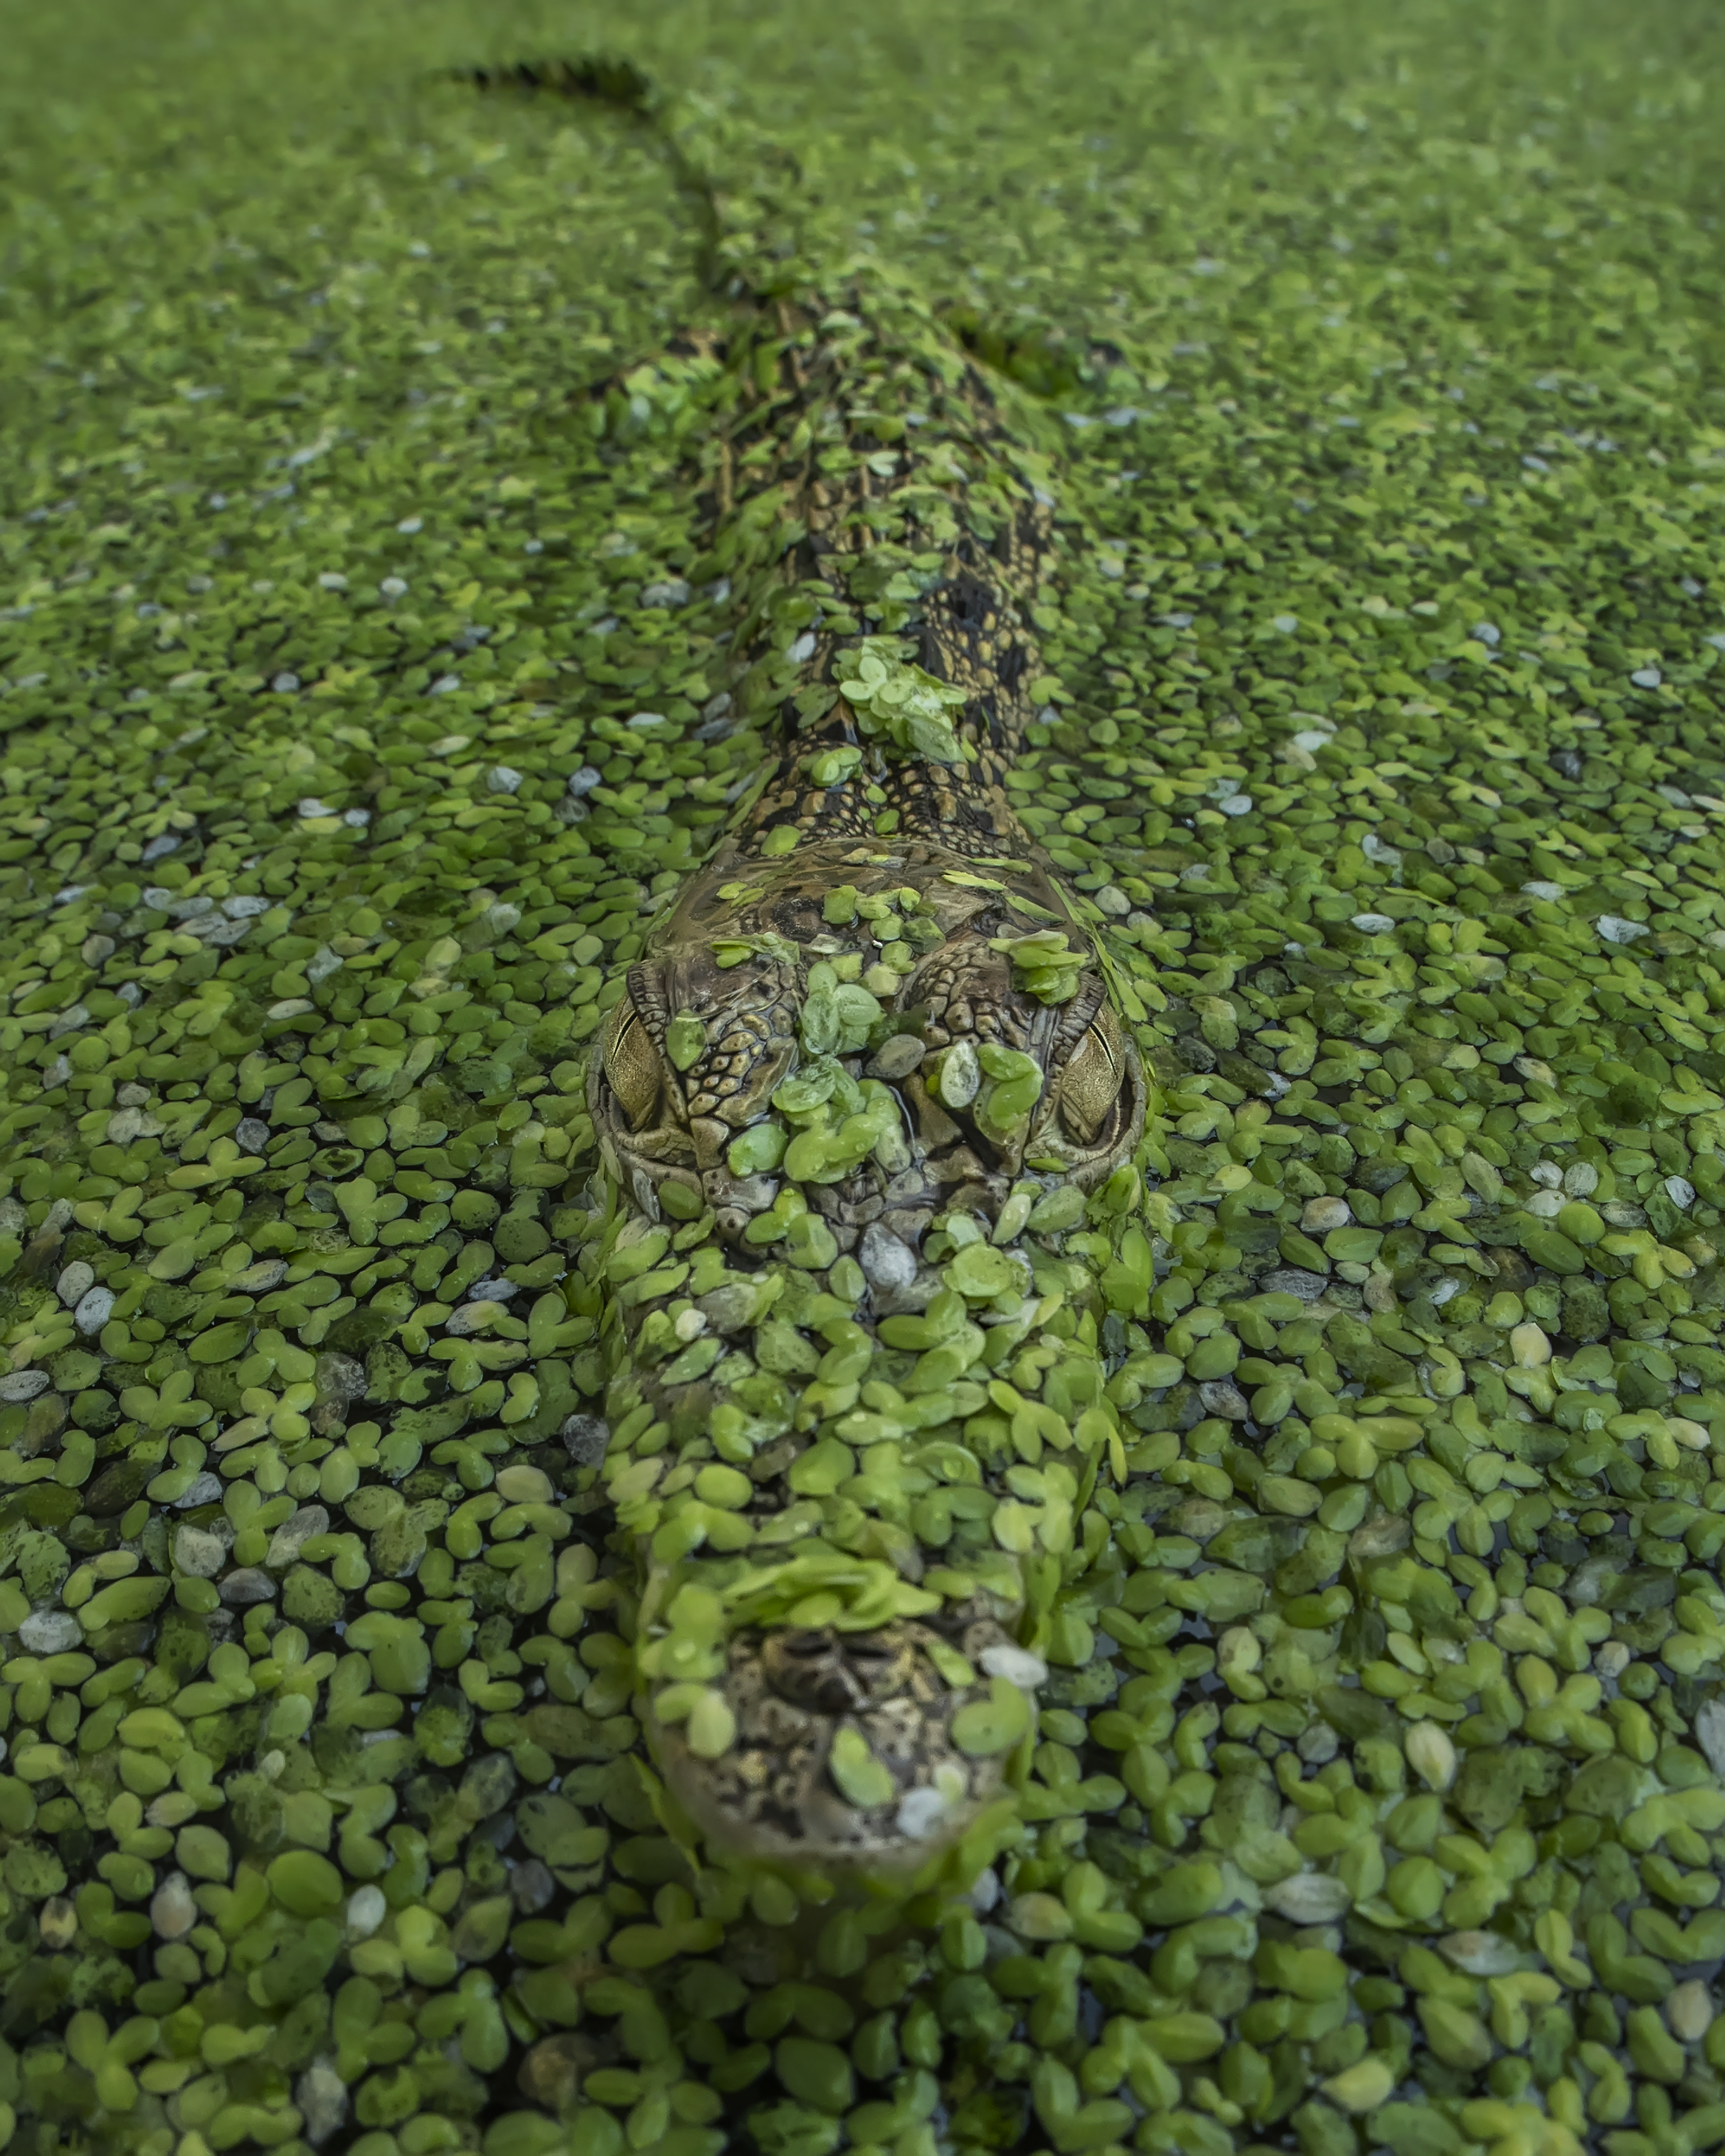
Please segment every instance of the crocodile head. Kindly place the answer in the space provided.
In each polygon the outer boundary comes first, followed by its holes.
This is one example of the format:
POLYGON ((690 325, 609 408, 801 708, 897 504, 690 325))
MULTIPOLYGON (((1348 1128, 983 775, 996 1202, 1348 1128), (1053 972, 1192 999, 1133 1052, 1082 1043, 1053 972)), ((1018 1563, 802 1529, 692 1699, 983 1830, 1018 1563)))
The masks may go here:
POLYGON ((638 1648, 655 1748, 670 1794, 714 1845, 769 1861, 910 1877, 985 1835, 1046 1671, 1026 1643, 1024 1556, 1069 1551, 1083 1463, 1061 1409, 1026 1399, 1010 1436, 977 1431, 942 1446, 927 1432, 984 1419, 996 1361, 981 1359, 989 1326, 1029 1327, 1046 1302, 1017 1243, 1039 1191, 1091 1189, 1132 1156, 1144 1125, 1146 1085, 1094 954, 1055 928, 1057 891, 1004 862, 987 877, 932 846, 917 857, 865 854, 750 867, 748 884, 700 879, 628 980, 599 1036, 588 1096, 608 1163, 639 1213, 691 1222, 691 1251, 707 1241, 696 1215, 709 1210, 725 1260, 710 1245, 651 1296, 624 1297, 622 1330, 635 1353, 626 1389, 679 1443, 701 1448, 664 1516, 648 1490, 658 1454, 615 1470, 620 1521, 648 1552, 638 1648), (999 1473, 1036 1458, 1034 1502, 995 1540, 974 1532, 999 1473), (822 1292, 819 1342, 798 1335, 787 1281, 814 1279, 855 1250, 844 1294, 822 1292), (1004 1230, 982 1286, 952 1282, 951 1250, 978 1240, 961 1214, 1004 1230), (952 1563, 932 1563, 909 1520, 916 1497, 952 1563))

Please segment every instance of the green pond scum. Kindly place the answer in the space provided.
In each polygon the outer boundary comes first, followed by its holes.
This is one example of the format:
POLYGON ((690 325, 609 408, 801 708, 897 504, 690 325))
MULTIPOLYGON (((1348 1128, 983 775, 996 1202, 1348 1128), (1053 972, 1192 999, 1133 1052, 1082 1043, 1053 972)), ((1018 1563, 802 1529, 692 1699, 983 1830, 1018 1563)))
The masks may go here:
MULTIPOLYGON (((1698 5, 1291 0, 872 10, 854 23, 763 6, 111 6, 8 11, 0 99, 0 2146, 27 2156, 1689 2156, 1725 2145, 1725 773, 1718 22, 1698 5), (868 1717, 841 1717, 819 1782, 833 1815, 896 1821, 917 1864, 828 1861, 701 1830, 700 1792, 738 1741, 721 1662, 737 1639, 880 1638, 900 1626, 935 1674, 950 1748, 911 1793, 868 1717), (795 976, 771 1094, 698 1175, 670 1145, 636 1180, 607 1103, 629 1096, 631 1001, 716 850, 749 829, 702 946, 715 998, 795 976), (974 729, 914 644, 953 548, 1016 530, 1026 674, 1001 815, 1042 848, 899 876, 898 793, 968 784, 974 729), (1013 1163, 999 1190, 875 1236, 834 1208, 856 1174, 904 1174, 901 1093, 1013 1163), (1057 1056, 956 1036, 933 1055, 903 995, 959 923, 1057 1056), (802 937, 765 915, 818 855, 775 792, 851 802, 867 822, 802 937), (819 474, 884 502, 866 541, 815 574, 783 504, 819 474), (839 436, 765 423, 819 349, 861 370, 839 436), (1089 1177, 1083 1143, 1112 1099, 1081 1052, 1141 1075, 1143 1134, 1089 1177)), ((672 1000, 655 1019, 661 1101, 705 1081, 711 1007, 672 1000)))

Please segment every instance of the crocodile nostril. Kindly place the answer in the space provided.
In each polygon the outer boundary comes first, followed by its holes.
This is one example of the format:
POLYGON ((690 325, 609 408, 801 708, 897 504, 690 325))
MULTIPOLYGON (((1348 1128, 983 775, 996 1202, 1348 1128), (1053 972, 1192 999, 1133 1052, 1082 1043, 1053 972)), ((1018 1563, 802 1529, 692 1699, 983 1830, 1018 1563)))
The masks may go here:
POLYGON ((832 1632, 823 1630, 793 1630, 784 1635, 781 1642, 781 1651, 788 1656, 800 1661, 826 1656, 836 1650, 837 1643, 832 1632))
POLYGON ((803 1630, 768 1635, 761 1658, 772 1691, 792 1704, 834 1716, 853 1711, 866 1699, 866 1691, 849 1667, 837 1636, 829 1631, 803 1630))

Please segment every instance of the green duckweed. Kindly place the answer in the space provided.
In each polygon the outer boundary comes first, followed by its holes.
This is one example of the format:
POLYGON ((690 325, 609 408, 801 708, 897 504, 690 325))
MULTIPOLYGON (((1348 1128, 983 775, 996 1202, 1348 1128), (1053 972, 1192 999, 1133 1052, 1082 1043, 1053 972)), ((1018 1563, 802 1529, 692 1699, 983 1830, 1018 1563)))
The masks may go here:
MULTIPOLYGON (((702 99, 715 159, 797 158, 810 259, 859 249, 945 309, 947 329, 1034 401, 1071 583, 1039 593, 1040 719, 1010 781, 1019 814, 1082 896, 1081 922, 1030 924, 1004 955, 1054 1010, 1093 936, 1154 1082, 1140 1179, 1088 1201, 1030 1165, 993 1236, 925 1243, 949 1302, 889 1321, 904 1330, 850 1371, 861 1267, 804 1205, 768 1214, 747 1277, 717 1260, 701 1207, 627 1240, 596 1209, 583 1066, 649 927, 761 757, 725 653, 740 623, 688 479, 700 357, 648 363, 704 305, 698 235, 647 132, 433 81, 439 68, 538 47, 520 13, 453 8, 374 38, 241 8, 216 35, 171 10, 137 69, 110 10, 19 27, 4 97, 14 147, 0 553, 0 2143, 198 2155, 251 2145, 371 2155, 961 2150, 1665 2155, 1725 2140, 1719 485, 1702 329, 1716 250, 1699 208, 1713 162, 1683 10, 1528 20, 1486 46, 1452 8, 1390 26, 1341 3, 1222 21, 888 13, 854 42, 771 12, 592 24, 702 99), (1023 1565, 1040 1688, 991 1675, 966 1736, 1012 1756, 1014 1817, 959 1903, 833 1897, 829 1884, 697 1864, 643 1773, 631 1576, 608 1545, 609 1505, 742 1515, 754 1463, 812 1435, 796 1470, 810 1506, 862 1481, 902 1520, 921 1583, 787 1555, 737 1604, 760 1621, 910 1617, 991 1563, 1023 1565), (613 1417, 606 1310, 627 1296, 691 1381, 732 1356, 711 1456, 670 1491, 672 1434, 648 1409, 613 1417), (821 1430, 792 1428, 794 1400, 829 1389, 821 1430)), ((813 1186, 869 1143, 865 1098, 781 1103, 732 1142, 737 1174, 797 1171, 813 1186)), ((822 597, 879 622, 884 726, 940 733, 899 633, 926 564, 822 597)), ((696 1748, 723 1752, 724 1707, 688 1611, 665 1635, 696 1748)), ((803 1014, 812 1056, 854 1054, 880 998, 836 973, 803 1014)), ((1005 1136, 1039 1104, 1016 1065, 952 1073, 1005 1136)), ((672 1062, 700 1054, 698 1013, 673 1014, 672 1062)))

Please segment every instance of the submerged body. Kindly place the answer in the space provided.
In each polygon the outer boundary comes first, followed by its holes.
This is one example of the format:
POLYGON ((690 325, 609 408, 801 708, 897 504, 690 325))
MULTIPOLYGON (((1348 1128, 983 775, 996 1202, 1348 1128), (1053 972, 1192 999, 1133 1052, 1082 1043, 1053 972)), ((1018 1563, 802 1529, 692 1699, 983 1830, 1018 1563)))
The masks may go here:
POLYGON ((603 1157, 623 1200, 607 1250, 615 1353, 605 1479, 644 1573, 636 1653, 656 1749, 681 1805, 712 1840, 756 1857, 914 1871, 952 1841, 996 1794, 1032 1718, 1042 1604, 1113 1425, 1093 1385, 1075 1424, 1007 1381, 1025 1342, 1095 1326, 1040 1265, 1137 1145, 1146 1098, 1135 1050, 1111 1008, 1082 906, 1013 816, 1002 778, 1031 718, 1037 666, 1029 613, 1058 544, 1050 497, 1004 429, 994 393, 927 317, 855 297, 824 316, 754 317, 718 376, 717 523, 763 557, 745 634, 746 688, 777 709, 778 760, 711 862, 679 893, 610 1016, 589 1083, 603 1157))

